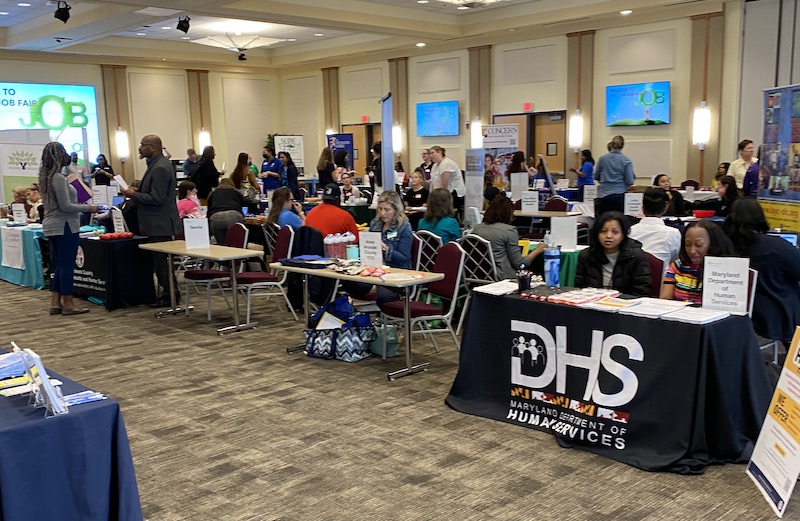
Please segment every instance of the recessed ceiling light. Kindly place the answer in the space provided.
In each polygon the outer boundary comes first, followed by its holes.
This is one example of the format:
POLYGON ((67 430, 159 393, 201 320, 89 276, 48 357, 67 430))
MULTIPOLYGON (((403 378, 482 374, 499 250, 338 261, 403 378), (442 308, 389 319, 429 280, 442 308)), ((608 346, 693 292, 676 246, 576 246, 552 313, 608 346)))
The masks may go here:
POLYGON ((625 16, 630 14, 634 11, 627 9, 625 10, 621 10, 620 13, 621 15, 625 16))
POLYGON ((170 26, 162 26, 161 29, 164 30, 168 30, 173 28, 170 26))
POLYGON ((322 33, 315 33, 314 36, 319 37, 324 36, 324 34, 322 33))
POLYGON ((463 6, 458 6, 457 9, 460 10, 467 10, 470 8, 467 6, 465 6, 461 5, 463 6))
POLYGON ((420 4, 425 4, 429 3, 429 0, 417 0, 417 3, 420 4))
POLYGON ((508 32, 514 32, 518 29, 514 28, 510 28, 509 27, 508 32))
POLYGON ((0 11, 0 16, 4 16, 9 14, 9 12, 4 11, 0 11))
POLYGON ((296 39, 294 38, 288 38, 287 41, 292 42, 296 41, 296 39))
POLYGON ((136 33, 138 37, 139 36, 146 36, 146 33, 136 33))
POLYGON ((191 39, 191 37, 185 36, 180 38, 183 40, 187 40, 191 39))
POLYGON ((32 5, 29 3, 22 2, 17 4, 17 5, 21 7, 29 7, 32 5))
POLYGON ((419 47, 425 47, 426 45, 426 43, 422 42, 416 43, 416 46, 419 47))

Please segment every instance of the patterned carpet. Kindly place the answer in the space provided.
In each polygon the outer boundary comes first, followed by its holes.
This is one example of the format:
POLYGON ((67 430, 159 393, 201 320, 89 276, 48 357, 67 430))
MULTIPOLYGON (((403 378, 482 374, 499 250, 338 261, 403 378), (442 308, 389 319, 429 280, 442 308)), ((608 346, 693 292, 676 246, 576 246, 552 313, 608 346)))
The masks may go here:
MULTIPOLYGON (((451 341, 440 335, 441 353, 435 353, 430 343, 415 338, 416 358, 431 361, 430 371, 389 383, 385 374, 402 366, 398 358, 387 362, 371 358, 355 364, 310 359, 299 353, 288 356, 283 348, 301 340, 301 326, 273 302, 258 300, 254 314, 259 329, 220 337, 214 331, 231 319, 220 297, 214 301, 216 317, 207 323, 202 298, 194 315, 156 319, 147 307, 110 312, 96 305, 88 315, 68 317, 47 315, 49 294, 0 282, 7 310, 0 319, 0 340, 5 347, 13 340, 40 353, 47 367, 119 400, 126 421, 146 520, 158 521, 331 520, 594 520, 772 520, 775 516, 739 464, 711 467, 701 477, 649 473, 580 451, 559 448, 554 439, 542 433, 454 412, 443 403, 455 374, 459 357, 451 341)), ((789 505, 787 519, 800 519, 800 499, 789 505)))

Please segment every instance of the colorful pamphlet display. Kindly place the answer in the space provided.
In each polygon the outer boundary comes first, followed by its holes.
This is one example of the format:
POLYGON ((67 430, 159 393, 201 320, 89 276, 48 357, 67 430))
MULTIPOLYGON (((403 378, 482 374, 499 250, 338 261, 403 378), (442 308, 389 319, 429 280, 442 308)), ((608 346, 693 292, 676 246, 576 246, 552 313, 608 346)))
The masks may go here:
POLYGON ((368 267, 381 267, 383 263, 382 238, 380 232, 359 232, 359 238, 360 254, 362 263, 368 267))
POLYGON ((184 219, 183 221, 185 241, 187 249, 191 249, 210 248, 210 239, 208 219, 202 218, 204 219, 184 219))
POLYGON ((766 416, 746 471, 777 515, 782 518, 800 472, 800 328, 797 327, 766 416))
MULTIPOLYGON (((706 256, 703 273, 703 293, 702 304, 703 308, 720 310, 735 314, 746 314, 748 310, 748 296, 750 271, 748 258, 727 257, 723 258, 706 256)), ((755 288, 755 279, 751 287, 755 288)))

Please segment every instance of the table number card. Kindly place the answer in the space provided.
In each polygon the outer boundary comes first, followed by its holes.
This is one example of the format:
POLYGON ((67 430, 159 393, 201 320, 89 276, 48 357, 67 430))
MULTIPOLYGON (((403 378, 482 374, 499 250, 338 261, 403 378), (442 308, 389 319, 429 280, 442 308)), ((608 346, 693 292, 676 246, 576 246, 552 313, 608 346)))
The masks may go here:
POLYGON ((644 193, 626 193, 624 197, 624 214, 632 216, 640 216, 643 198, 644 193))
POLYGON ((551 237, 554 244, 561 246, 562 250, 573 250, 577 249, 577 216, 570 217, 555 217, 551 219, 551 237))
POLYGON ((10 206, 12 206, 12 214, 15 221, 24 223, 27 222, 27 214, 25 210, 24 204, 20 203, 14 203, 10 206))
POLYGON ((521 211, 524 213, 531 213, 535 212, 539 210, 539 199, 540 195, 538 191, 532 191, 528 190, 521 193, 521 211))
POLYGON ((190 219, 188 218, 183 220, 185 240, 187 249, 210 248, 210 239, 208 219, 190 219))
POLYGON ((703 291, 702 306, 706 308, 726 311, 737 314, 746 314, 748 309, 749 269, 749 258, 724 257, 726 258, 706 256, 703 273, 703 291))
POLYGON ((359 232, 360 257, 363 264, 368 267, 379 267, 383 265, 382 236, 380 232, 359 232))

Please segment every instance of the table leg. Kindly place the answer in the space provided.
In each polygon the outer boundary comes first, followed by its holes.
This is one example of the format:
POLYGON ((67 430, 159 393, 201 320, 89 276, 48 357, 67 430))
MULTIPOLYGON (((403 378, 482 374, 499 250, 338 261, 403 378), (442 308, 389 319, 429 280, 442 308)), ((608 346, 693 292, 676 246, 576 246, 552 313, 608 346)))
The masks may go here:
MULTIPOLYGON (((304 320, 304 328, 308 328, 310 322, 309 295, 308 291, 309 285, 308 275, 303 273, 303 298, 304 320)), ((305 350, 305 342, 293 346, 287 347, 287 353, 290 354, 296 351, 300 351, 305 350)))
POLYGON ((160 318, 167 314, 171 315, 175 315, 184 311, 187 314, 194 309, 194 306, 187 306, 183 307, 177 306, 176 300, 175 289, 174 260, 172 254, 167 254, 167 268, 171 308, 164 311, 155 312, 155 318, 160 318))
POLYGON ((255 329, 257 325, 256 321, 244 324, 240 324, 239 313, 238 290, 236 276, 235 276, 237 267, 235 260, 232 260, 230 274, 233 304, 233 309, 234 325, 221 328, 217 330, 219 335, 224 335, 225 333, 234 332, 250 329, 255 329))
POLYGON ((428 361, 413 366, 411 347, 411 340, 412 334, 411 329, 410 306, 410 287, 405 287, 403 295, 404 325, 405 333, 406 363, 406 367, 396 371, 392 372, 387 375, 390 381, 419 372, 426 371, 429 365, 428 361))

